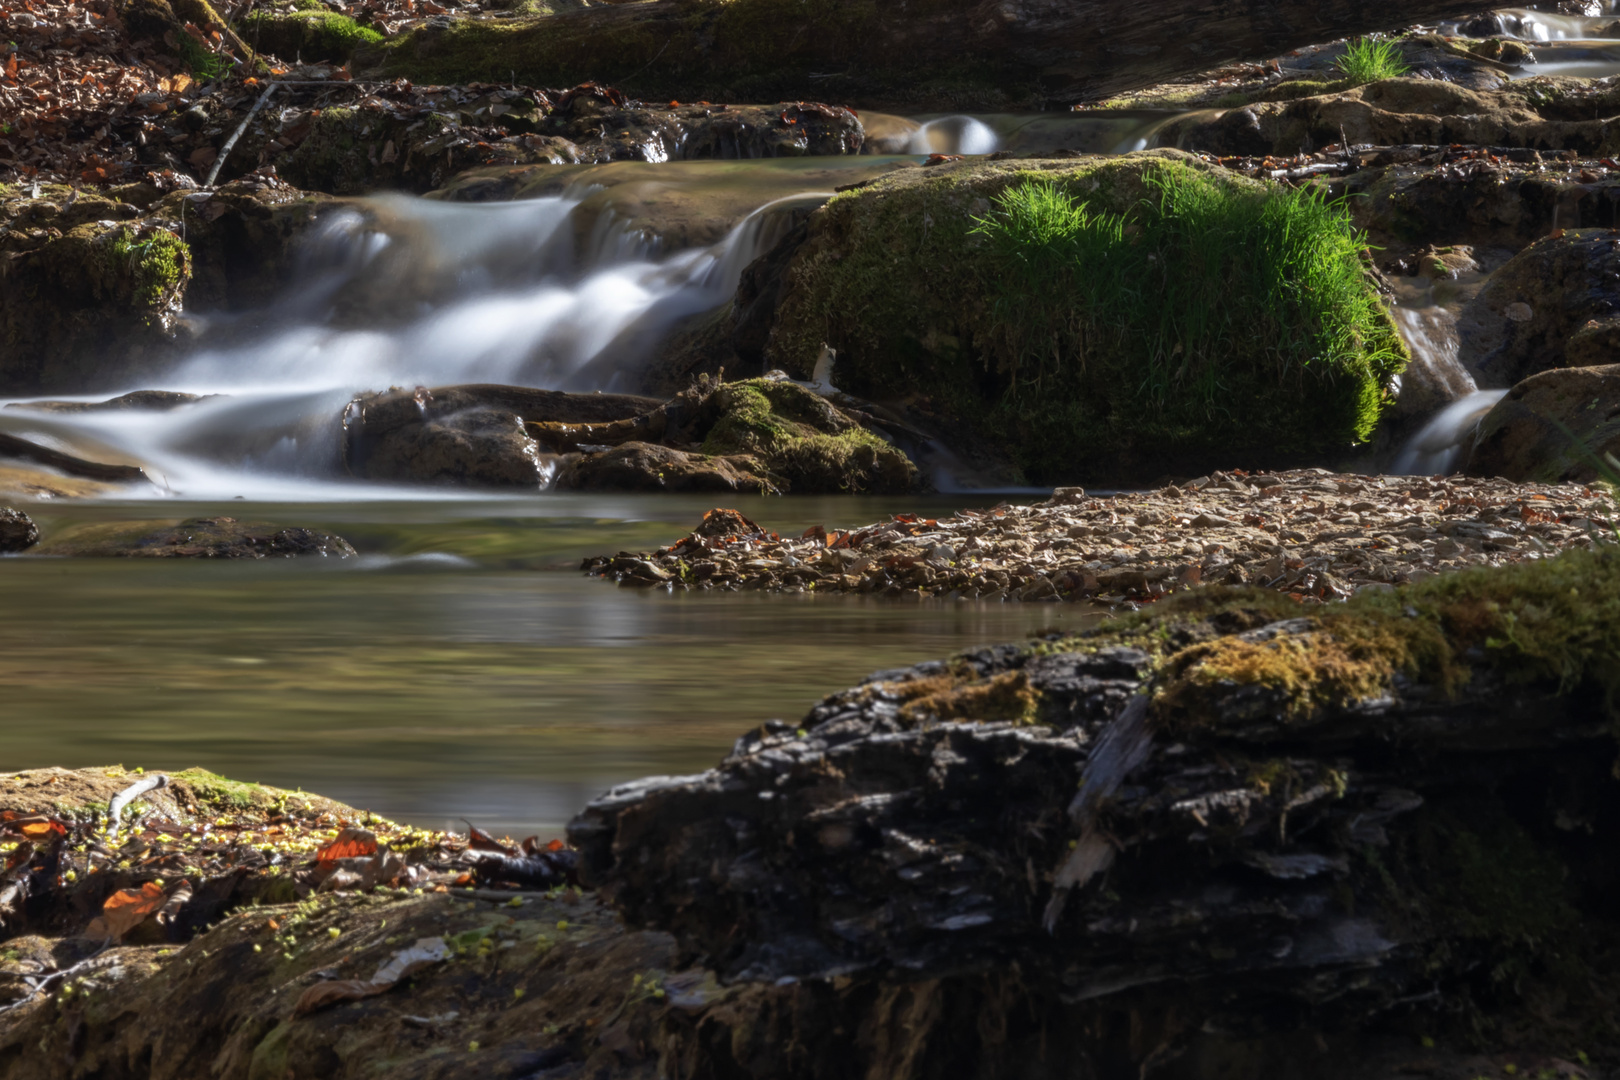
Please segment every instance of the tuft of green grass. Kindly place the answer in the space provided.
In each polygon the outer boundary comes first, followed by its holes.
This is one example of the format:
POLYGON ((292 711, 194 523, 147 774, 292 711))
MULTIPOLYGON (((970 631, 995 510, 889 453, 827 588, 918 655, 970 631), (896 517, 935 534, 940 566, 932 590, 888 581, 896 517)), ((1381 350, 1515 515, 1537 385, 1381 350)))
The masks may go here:
POLYGON ((1375 41, 1369 38, 1361 38, 1348 43, 1344 54, 1336 61, 1336 65, 1350 81, 1357 85, 1384 79, 1399 77, 1411 70, 1404 62, 1398 45, 1390 41, 1375 41))
POLYGON ((987 281, 994 319, 993 361, 1006 388, 996 412, 1042 460, 1030 462, 1042 474, 1065 475, 1068 464, 1127 442, 1176 450, 1250 447, 1260 431, 1275 456, 1306 455, 1365 442, 1378 422, 1387 389, 1407 358, 1364 274, 1364 238, 1353 228, 1345 205, 1308 188, 1265 191, 1222 185, 1184 171, 1157 170, 1144 177, 1149 196, 1127 213, 1098 212, 1048 181, 1030 180, 1008 189, 975 225, 997 267, 987 281))

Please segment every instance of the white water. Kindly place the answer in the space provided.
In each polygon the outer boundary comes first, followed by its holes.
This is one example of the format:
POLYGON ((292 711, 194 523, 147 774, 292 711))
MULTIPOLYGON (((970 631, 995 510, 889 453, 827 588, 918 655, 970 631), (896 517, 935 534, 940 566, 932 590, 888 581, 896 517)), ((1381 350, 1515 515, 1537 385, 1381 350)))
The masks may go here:
POLYGON ((633 230, 610 212, 584 223, 577 213, 589 190, 512 203, 458 204, 387 195, 366 201, 366 212, 340 211, 324 221, 307 246, 298 283, 266 313, 200 321, 205 337, 219 335, 232 343, 201 349, 162 382, 162 388, 219 397, 166 412, 43 413, 22 409, 0 409, 0 428, 82 455, 119 457, 143 464, 156 487, 135 494, 254 499, 396 497, 399 492, 342 483, 335 477, 342 406, 357 393, 401 386, 491 382, 580 391, 633 389, 634 376, 664 332, 681 318, 715 308, 733 296, 743 269, 781 236, 785 208, 826 199, 832 193, 811 191, 772 201, 750 213, 717 244, 660 255, 658 239, 633 230), (343 312, 356 307, 367 314, 366 325, 352 325, 343 312))
POLYGON ((1403 449, 1389 470, 1392 475, 1438 475, 1450 473, 1457 467, 1472 444, 1480 421, 1508 391, 1504 390, 1483 390, 1474 392, 1452 403, 1432 418, 1403 449))

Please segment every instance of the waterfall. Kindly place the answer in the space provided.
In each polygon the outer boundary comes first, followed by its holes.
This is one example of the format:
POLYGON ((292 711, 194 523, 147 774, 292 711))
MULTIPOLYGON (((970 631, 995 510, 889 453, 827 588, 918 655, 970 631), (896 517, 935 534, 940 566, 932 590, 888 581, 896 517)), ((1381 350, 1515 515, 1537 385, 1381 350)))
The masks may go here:
POLYGON ((142 462, 161 489, 196 497, 355 497, 355 487, 332 482, 341 409, 355 393, 401 386, 488 382, 580 391, 635 390, 637 375, 664 333, 680 319, 721 306, 734 294, 743 269, 781 237, 793 206, 823 203, 832 192, 804 191, 758 205, 714 245, 662 253, 663 242, 610 210, 582 220, 581 204, 596 188, 587 186, 555 196, 505 203, 454 203, 387 194, 329 214, 310 234, 294 283, 265 311, 197 319, 204 337, 220 343, 201 348, 163 381, 165 389, 221 396, 163 413, 125 412, 44 413, 21 409, 0 410, 0 428, 67 448, 96 447, 142 462))

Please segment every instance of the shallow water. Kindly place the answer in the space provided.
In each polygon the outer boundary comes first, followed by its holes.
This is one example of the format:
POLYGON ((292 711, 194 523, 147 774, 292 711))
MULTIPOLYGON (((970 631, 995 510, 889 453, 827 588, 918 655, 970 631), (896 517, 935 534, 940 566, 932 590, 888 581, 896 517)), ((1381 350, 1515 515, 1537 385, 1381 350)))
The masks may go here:
MULTIPOLYGON (((0 558, 0 769, 108 764, 173 769, 199 765, 233 777, 311 790, 423 826, 450 827, 463 818, 515 835, 555 832, 585 801, 615 783, 650 774, 691 772, 713 765, 741 732, 769 717, 796 719, 817 699, 874 671, 1053 629, 1074 629, 1099 616, 1074 605, 887 601, 861 597, 670 593, 619 588, 571 569, 587 554, 662 545, 684 534, 713 502, 702 498, 549 495, 518 499, 343 504, 40 504, 29 508, 47 534, 97 521, 220 513, 330 529, 354 541, 362 559, 229 562, 0 558)), ((763 526, 781 531, 862 523, 901 509, 939 514, 1000 499, 828 499, 728 500, 763 526)))

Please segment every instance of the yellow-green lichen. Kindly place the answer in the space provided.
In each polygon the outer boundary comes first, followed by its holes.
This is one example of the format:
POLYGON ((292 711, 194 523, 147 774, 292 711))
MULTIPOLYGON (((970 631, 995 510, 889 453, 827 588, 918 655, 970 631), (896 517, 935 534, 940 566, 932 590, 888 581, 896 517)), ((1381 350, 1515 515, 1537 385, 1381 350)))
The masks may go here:
POLYGON ((1363 594, 1333 607, 1303 609, 1287 597, 1259 590, 1200 590, 1166 600, 1153 613, 1136 616, 1084 637, 1046 644, 1046 652, 1127 644, 1149 651, 1157 661, 1155 710, 1172 727, 1199 728, 1220 723, 1214 701, 1222 692, 1254 687, 1270 690, 1277 721, 1298 722, 1387 693, 1401 674, 1452 695, 1462 691, 1472 671, 1483 666, 1511 683, 1541 685, 1565 694, 1587 686, 1598 693, 1612 719, 1620 717, 1620 614, 1620 550, 1603 546, 1510 566, 1462 571, 1388 593, 1363 594), (1304 620, 1268 640, 1243 640, 1238 634, 1289 619, 1304 620))

